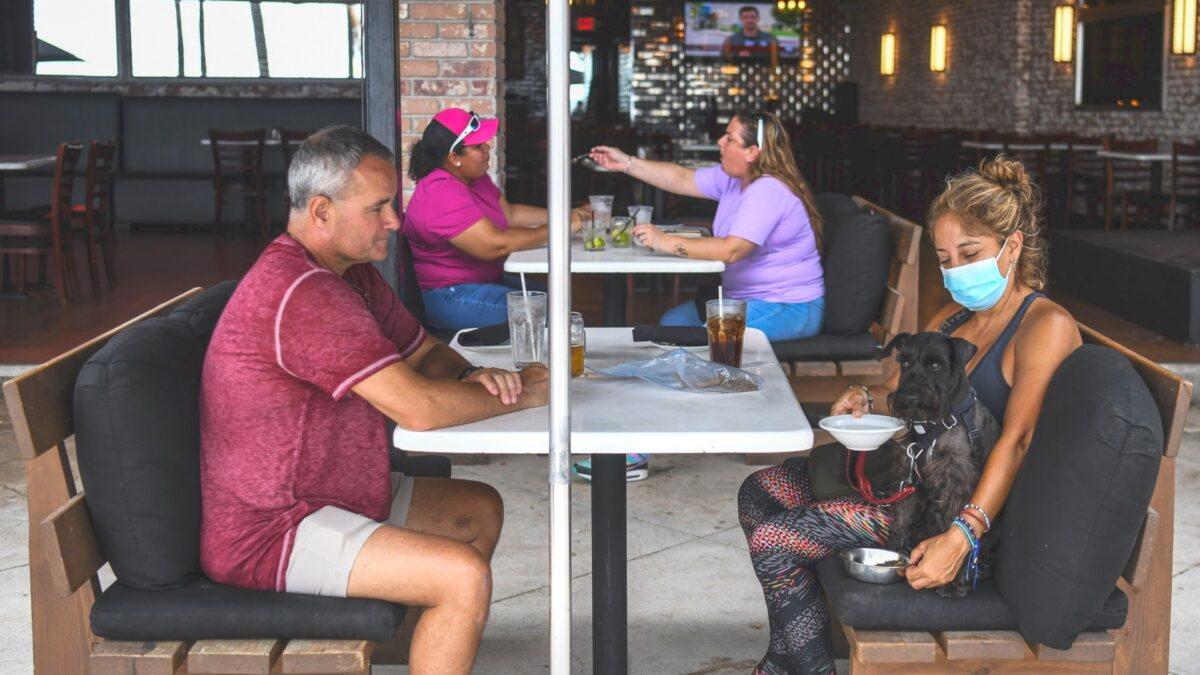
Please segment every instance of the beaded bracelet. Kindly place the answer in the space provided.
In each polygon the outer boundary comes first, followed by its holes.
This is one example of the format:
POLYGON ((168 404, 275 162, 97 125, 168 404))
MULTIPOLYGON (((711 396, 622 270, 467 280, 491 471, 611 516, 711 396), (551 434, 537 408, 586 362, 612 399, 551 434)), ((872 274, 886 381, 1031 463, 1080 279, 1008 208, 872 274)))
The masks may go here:
POLYGON ((978 513, 983 519, 983 523, 985 526, 985 532, 990 531, 991 527, 990 517, 989 516, 984 509, 977 505, 972 503, 968 503, 964 506, 964 510, 970 509, 978 513))
POLYGON ((981 529, 981 535, 986 534, 988 530, 982 518, 976 513, 968 509, 965 509, 959 514, 970 518, 972 522, 977 523, 981 529))
POLYGON ((973 589, 976 587, 978 579, 978 562, 980 551, 980 543, 978 538, 974 534, 968 523, 960 516, 956 516, 952 522, 966 537, 971 547, 971 552, 968 559, 967 578, 971 579, 973 589))

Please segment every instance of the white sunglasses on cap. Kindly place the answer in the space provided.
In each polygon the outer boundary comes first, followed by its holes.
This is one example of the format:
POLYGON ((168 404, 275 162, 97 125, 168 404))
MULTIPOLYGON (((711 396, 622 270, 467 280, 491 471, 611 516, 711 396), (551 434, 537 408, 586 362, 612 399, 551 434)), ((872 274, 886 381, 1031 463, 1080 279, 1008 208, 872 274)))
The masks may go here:
MULTIPOLYGON (((465 127, 458 135, 450 147, 448 152, 453 152, 455 149, 467 136, 481 128, 482 122, 478 115, 472 111, 470 119, 465 127)), ((760 133, 761 136, 761 128, 760 133)))

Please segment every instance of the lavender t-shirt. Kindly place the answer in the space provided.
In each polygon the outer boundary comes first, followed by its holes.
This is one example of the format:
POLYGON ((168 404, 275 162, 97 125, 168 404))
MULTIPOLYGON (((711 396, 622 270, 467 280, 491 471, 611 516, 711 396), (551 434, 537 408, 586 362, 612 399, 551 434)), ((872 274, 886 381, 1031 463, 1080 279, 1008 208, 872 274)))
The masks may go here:
POLYGON ((696 170, 695 185, 704 195, 719 202, 713 225, 713 235, 719 237, 735 236, 757 245, 751 254, 727 266, 722 277, 725 294, 729 297, 791 303, 809 302, 824 296, 823 270, 809 216, 801 200, 782 182, 772 176, 761 176, 743 190, 740 180, 732 178, 719 165, 696 170))

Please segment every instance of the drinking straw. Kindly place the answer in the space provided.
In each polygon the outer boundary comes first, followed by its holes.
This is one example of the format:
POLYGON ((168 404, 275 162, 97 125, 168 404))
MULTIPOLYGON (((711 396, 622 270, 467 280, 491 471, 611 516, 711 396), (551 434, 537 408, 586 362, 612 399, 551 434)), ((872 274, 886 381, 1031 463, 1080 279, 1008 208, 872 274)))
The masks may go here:
POLYGON ((719 284, 718 289, 718 296, 719 306, 723 306, 723 286, 719 284))
POLYGON ((528 295, 525 273, 521 271, 520 276, 523 296, 527 297, 528 295))

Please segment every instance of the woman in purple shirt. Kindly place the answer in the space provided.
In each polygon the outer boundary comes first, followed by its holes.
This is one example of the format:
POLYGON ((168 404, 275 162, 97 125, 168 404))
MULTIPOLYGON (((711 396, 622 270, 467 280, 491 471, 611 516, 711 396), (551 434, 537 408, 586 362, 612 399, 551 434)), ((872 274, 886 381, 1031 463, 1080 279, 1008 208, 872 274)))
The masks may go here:
MULTIPOLYGON (((762 330, 773 341, 813 336, 821 331, 824 311, 824 285, 820 254, 822 226, 810 190, 796 166, 786 131, 775 115, 757 112, 736 114, 719 141, 721 165, 695 170, 675 164, 632 157, 617 149, 604 146, 593 148, 590 156, 605 169, 624 172, 661 189, 683 195, 718 200, 712 238, 694 239, 668 234, 652 225, 638 225, 632 233, 638 242, 654 250, 690 258, 722 261, 727 266, 722 276, 725 297, 747 300, 747 325, 762 330)), ((670 309, 660 320, 667 325, 705 325, 693 302, 670 309)))
MULTIPOLYGON (((507 202, 489 175, 491 141, 498 131, 498 119, 484 119, 472 112, 452 107, 437 113, 412 148, 408 174, 418 183, 405 211, 404 232, 412 252, 414 266, 429 322, 435 327, 450 330, 500 323, 507 320, 506 294, 515 288, 504 280, 503 263, 509 253, 539 247, 547 242, 547 209, 507 202)), ((578 230, 587 208, 572 213, 572 230, 578 230)))

